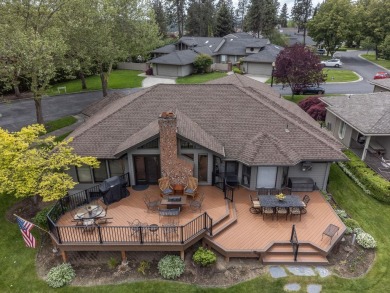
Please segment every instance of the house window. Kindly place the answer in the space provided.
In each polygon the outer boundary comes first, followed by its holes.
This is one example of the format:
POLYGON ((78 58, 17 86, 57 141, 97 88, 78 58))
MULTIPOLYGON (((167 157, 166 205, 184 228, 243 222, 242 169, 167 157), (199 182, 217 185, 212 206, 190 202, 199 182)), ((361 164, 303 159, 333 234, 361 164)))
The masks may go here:
POLYGON ((182 153, 181 155, 187 158, 192 161, 194 161, 194 154, 190 154, 182 153))
POLYGON ((124 159, 121 159, 117 160, 110 160, 108 161, 109 163, 110 176, 120 176, 124 174, 125 172, 125 168, 124 164, 125 160, 124 159))
POLYGON ((192 143, 187 141, 181 140, 180 141, 180 145, 181 149, 200 149, 200 147, 195 144, 192 143))
POLYGON ((140 149, 158 149, 159 147, 159 141, 160 140, 157 139, 153 140, 137 148, 140 149))
POLYGON ((237 175, 238 171, 238 163, 235 161, 226 161, 226 163, 225 172, 232 175, 232 174, 237 175))
POLYGON ((339 128, 338 135, 341 140, 342 139, 345 137, 346 127, 346 123, 343 121, 342 120, 339 126, 339 128))
POLYGON ((221 63, 222 63, 226 62, 227 56, 225 55, 221 55, 221 63))
POLYGON ((245 186, 249 187, 250 185, 251 171, 251 167, 246 165, 243 165, 242 174, 242 184, 245 186))
POLYGON ((98 160, 100 161, 100 165, 98 168, 94 168, 92 169, 95 182, 101 182, 108 178, 108 174, 107 169, 106 160, 98 160))
POLYGON ((79 167, 76 167, 76 171, 78 180, 80 183, 91 183, 93 182, 92 177, 91 168, 88 166, 83 166, 79 167))

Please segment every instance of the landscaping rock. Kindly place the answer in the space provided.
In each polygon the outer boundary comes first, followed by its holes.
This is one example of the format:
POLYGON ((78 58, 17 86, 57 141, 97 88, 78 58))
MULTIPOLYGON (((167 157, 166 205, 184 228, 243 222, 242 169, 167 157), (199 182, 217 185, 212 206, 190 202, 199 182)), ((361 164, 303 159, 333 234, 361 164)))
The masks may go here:
POLYGON ((288 271, 293 274, 297 276, 314 276, 316 275, 312 268, 311 268, 307 266, 287 266, 288 271))
POLYGON ((353 250, 351 247, 347 246, 345 248, 344 246, 344 251, 348 252, 352 252, 353 250))
POLYGON ((279 266, 271 266, 270 268, 269 266, 269 271, 273 279, 274 278, 280 278, 288 276, 283 267, 279 266))
POLYGON ((226 271, 226 264, 222 262, 217 262, 215 268, 218 272, 222 272, 226 271))
POLYGON ((331 272, 327 269, 324 267, 319 266, 315 267, 315 269, 319 275, 319 276, 323 278, 331 275, 331 272))
POLYGON ((320 293, 322 289, 322 285, 314 284, 309 284, 307 287, 307 292, 310 293, 320 293))
POLYGON ((299 284, 295 283, 289 283, 291 284, 287 284, 284 286, 284 290, 287 291, 298 291, 302 288, 301 287, 299 284))

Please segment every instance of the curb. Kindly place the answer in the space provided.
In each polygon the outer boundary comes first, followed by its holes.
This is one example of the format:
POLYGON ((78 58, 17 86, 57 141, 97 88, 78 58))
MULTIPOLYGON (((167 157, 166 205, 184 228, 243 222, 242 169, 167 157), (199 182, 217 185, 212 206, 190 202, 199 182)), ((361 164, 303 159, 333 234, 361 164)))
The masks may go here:
POLYGON ((381 68, 386 71, 389 72, 389 69, 386 68, 380 65, 378 65, 378 64, 366 59, 367 58, 365 58, 361 56, 363 54, 359 54, 358 57, 370 63, 379 67, 380 68, 381 68))

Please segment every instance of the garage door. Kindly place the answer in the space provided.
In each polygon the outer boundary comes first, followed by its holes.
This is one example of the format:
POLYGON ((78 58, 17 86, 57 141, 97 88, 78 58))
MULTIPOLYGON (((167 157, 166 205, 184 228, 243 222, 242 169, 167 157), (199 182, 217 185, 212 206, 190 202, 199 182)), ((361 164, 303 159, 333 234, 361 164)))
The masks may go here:
POLYGON ((264 63, 248 63, 247 71, 249 71, 246 73, 257 75, 268 75, 270 76, 272 71, 272 67, 270 64, 264 63))
POLYGON ((157 68, 155 75, 164 76, 178 77, 178 66, 174 65, 170 65, 156 64, 156 70, 157 68))

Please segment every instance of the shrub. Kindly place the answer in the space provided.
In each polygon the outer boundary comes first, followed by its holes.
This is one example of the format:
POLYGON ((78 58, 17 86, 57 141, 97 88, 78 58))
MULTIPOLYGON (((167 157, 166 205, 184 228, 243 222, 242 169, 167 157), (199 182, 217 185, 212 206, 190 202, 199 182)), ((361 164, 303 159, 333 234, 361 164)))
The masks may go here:
POLYGON ((358 234, 365 233, 363 229, 359 227, 358 228, 354 228, 353 231, 354 233, 358 235, 358 234))
POLYGON ((194 63, 193 63, 195 68, 196 68, 198 73, 203 73, 213 64, 213 60, 212 59, 209 55, 205 54, 199 54, 195 59, 194 63))
POLYGON ((151 68, 148 68, 145 72, 146 75, 153 75, 153 68, 149 67, 151 68))
POLYGON ((144 260, 143 259, 140 263, 138 269, 137 267, 137 272, 143 274, 141 275, 146 275, 147 271, 148 272, 150 268, 150 263, 148 261, 144 260))
POLYGON ((64 263, 55 267, 51 268, 47 276, 47 280, 46 281, 49 286, 54 288, 58 288, 68 284, 73 280, 75 276, 75 272, 72 267, 69 263, 64 263))
POLYGON ((115 268, 119 265, 119 261, 116 259, 112 257, 111 257, 108 262, 108 266, 110 269, 114 269, 115 268))
POLYGON ((325 104, 321 102, 321 103, 316 104, 311 106, 307 111, 307 112, 314 120, 319 121, 325 121, 326 111, 325 104))
POLYGON ((48 229, 47 217, 46 217, 48 212, 49 212, 52 207, 53 206, 49 206, 42 209, 42 210, 37 213, 33 219, 33 222, 37 225, 45 229, 48 229))
POLYGON ((345 211, 345 210, 336 209, 335 211, 337 215, 341 218, 346 218, 348 217, 346 212, 345 211))
POLYGON ((298 104, 298 106, 306 112, 314 105, 321 103, 318 96, 312 96, 310 97, 309 97, 300 101, 298 104))
POLYGON ((375 248, 377 245, 375 240, 370 234, 363 232, 361 233, 359 233, 356 238, 357 243, 362 246, 362 247, 367 249, 371 248, 375 248))
POLYGON ((345 232, 346 235, 352 234, 353 230, 349 227, 347 225, 345 232))
POLYGON ((352 229, 360 228, 360 225, 359 224, 356 220, 349 218, 345 219, 343 221, 346 226, 352 229))
POLYGON ((383 202, 390 203, 390 182, 388 181, 371 169, 353 153, 348 150, 344 152, 351 161, 344 163, 353 174, 361 183, 364 187, 370 191, 370 195, 378 200, 383 202))
POLYGON ((202 266, 208 266, 215 263, 217 259, 217 258, 214 252, 212 252, 212 251, 202 247, 199 247, 197 251, 194 253, 193 258, 192 258, 194 262, 202 266))
POLYGON ((237 67, 233 67, 232 70, 234 73, 238 74, 242 74, 242 71, 237 67))
POLYGON ((182 259, 178 256, 174 255, 167 255, 161 259, 158 264, 158 269, 163 278, 168 279, 174 279, 178 277, 182 274, 183 274, 185 268, 185 264, 182 259))

